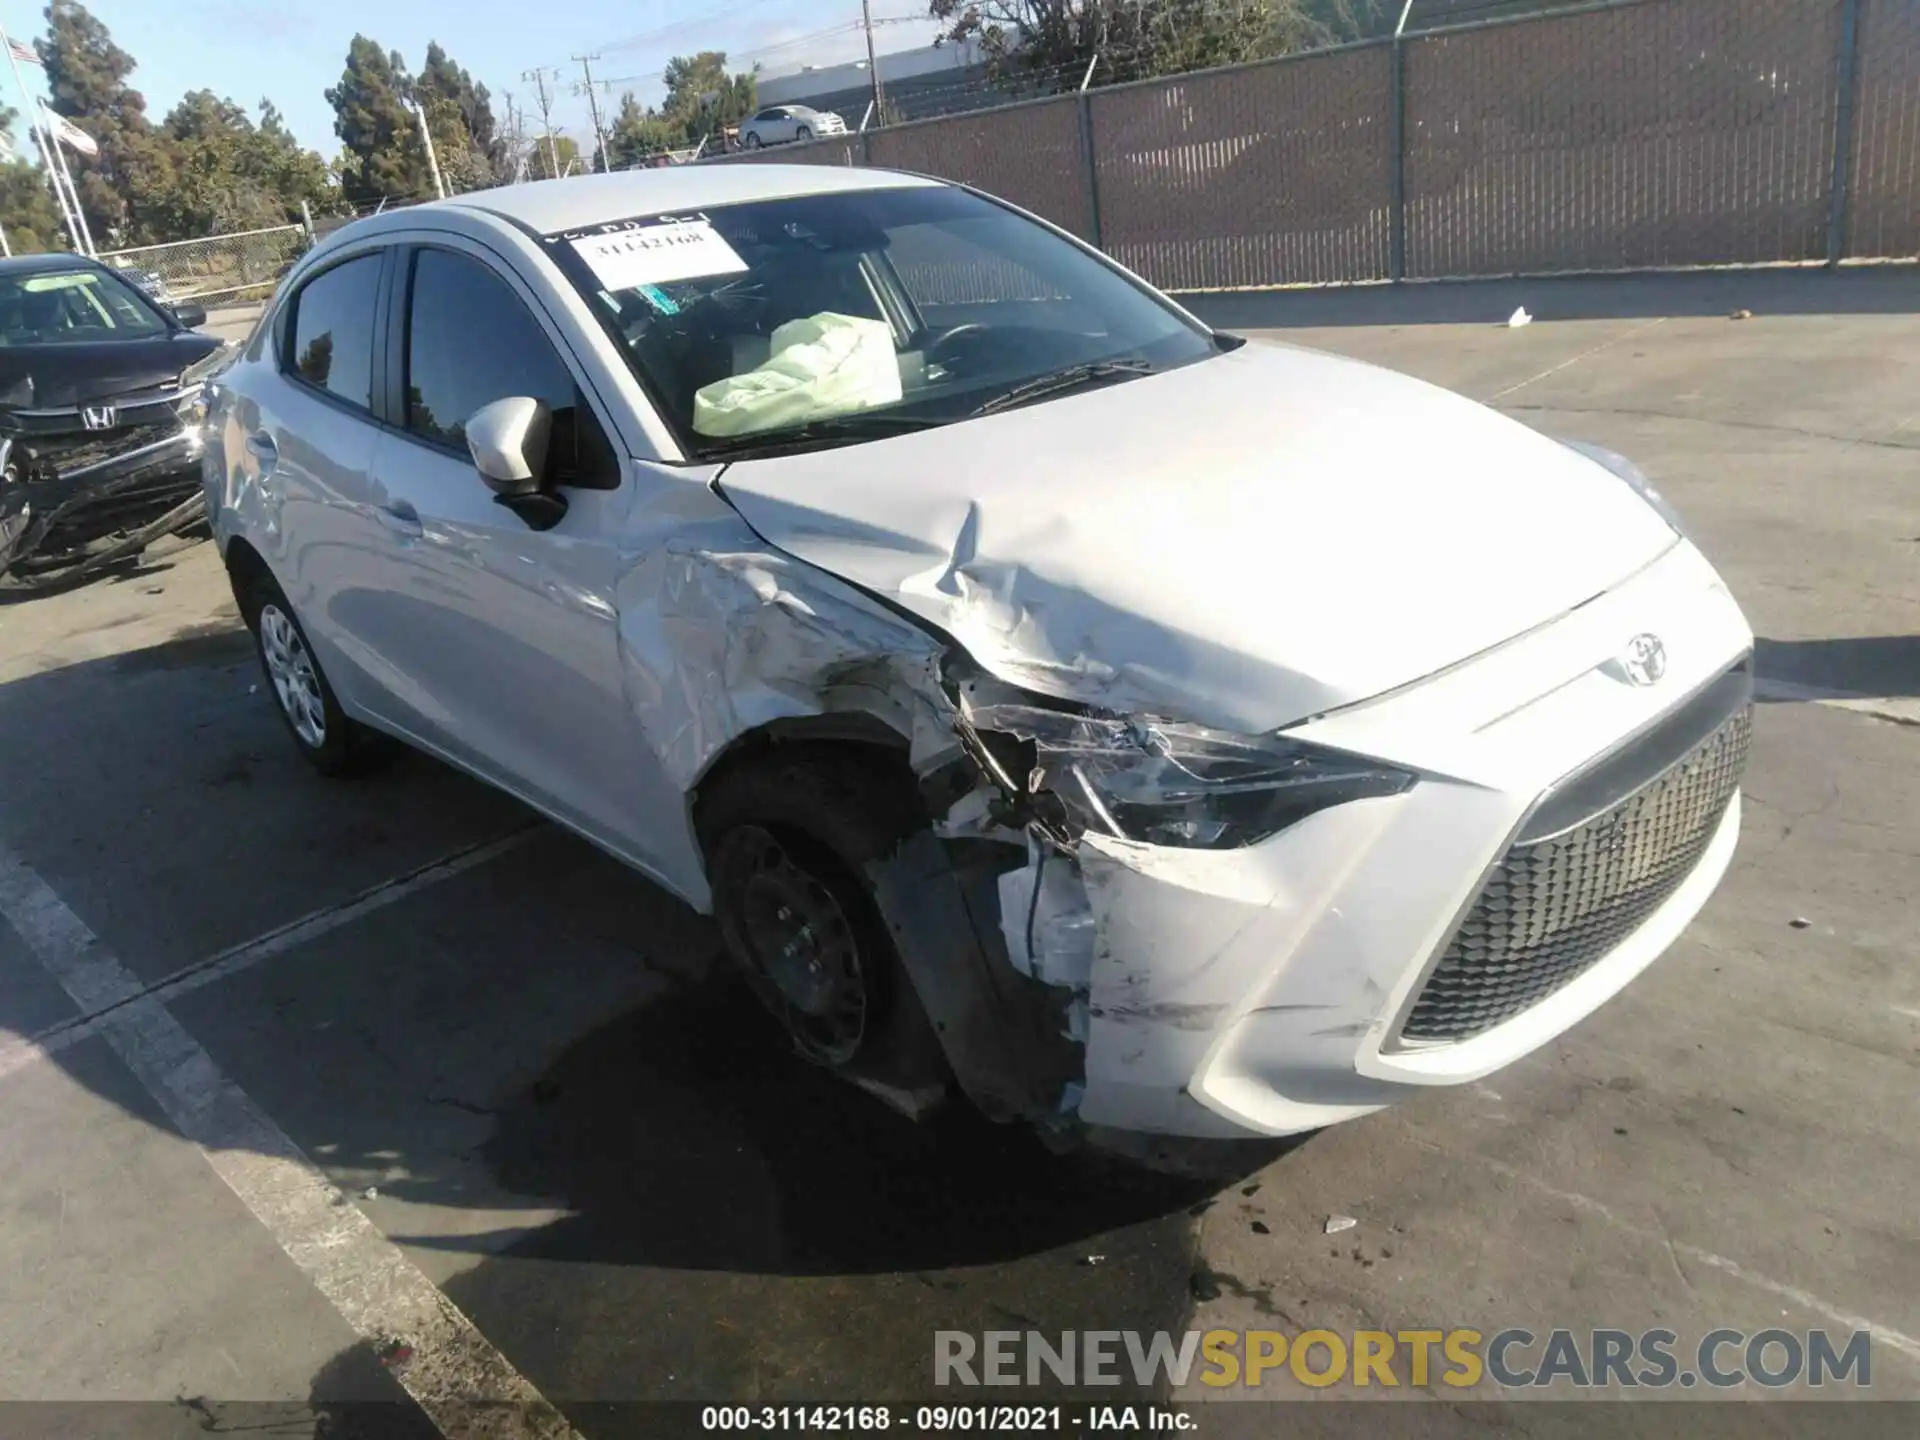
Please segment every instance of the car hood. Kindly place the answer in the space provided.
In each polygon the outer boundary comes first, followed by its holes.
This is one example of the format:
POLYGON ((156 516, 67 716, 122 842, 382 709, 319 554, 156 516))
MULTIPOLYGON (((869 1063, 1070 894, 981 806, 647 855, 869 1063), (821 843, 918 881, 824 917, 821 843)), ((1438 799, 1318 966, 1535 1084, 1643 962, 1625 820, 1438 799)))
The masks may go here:
POLYGON ((0 394, 7 394, 23 377, 32 380, 32 400, 20 402, 19 409, 71 406, 170 384, 185 372, 223 349, 221 340, 197 332, 177 331, 163 337, 97 343, 32 345, 0 348, 0 394))
POLYGON ((1626 485, 1595 462, 1485 407, 1428 384, 1353 360, 1257 341, 1189 366, 942 428, 849 447, 735 463, 716 483, 768 543, 873 592, 944 631, 1001 680, 1067 699, 1260 733, 1414 682, 1557 617, 1608 589, 1678 542, 1675 533, 1626 485))

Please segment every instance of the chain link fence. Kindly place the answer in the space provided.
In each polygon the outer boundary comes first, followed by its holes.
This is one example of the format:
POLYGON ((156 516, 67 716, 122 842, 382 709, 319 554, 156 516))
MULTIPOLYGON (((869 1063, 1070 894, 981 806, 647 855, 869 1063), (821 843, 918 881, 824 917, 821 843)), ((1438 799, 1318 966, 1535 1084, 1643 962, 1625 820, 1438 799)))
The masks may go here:
POLYGON ((170 300, 239 302, 265 298, 311 241, 306 227, 294 224, 171 243, 100 252, 98 259, 111 266, 148 272, 160 278, 170 300))
POLYGON ((1596 0, 1544 15, 1487 19, 1268 61, 1034 101, 718 159, 726 162, 867 164, 937 175, 995 192, 1092 241, 1160 287, 1177 290, 1916 257, 1920 250, 1920 0, 1596 0))

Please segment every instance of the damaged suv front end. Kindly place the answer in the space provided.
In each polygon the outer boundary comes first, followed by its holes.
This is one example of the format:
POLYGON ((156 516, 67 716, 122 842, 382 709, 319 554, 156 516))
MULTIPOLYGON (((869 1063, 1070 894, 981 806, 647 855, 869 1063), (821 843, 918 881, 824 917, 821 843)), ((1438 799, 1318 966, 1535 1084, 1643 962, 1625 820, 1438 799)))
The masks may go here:
MULTIPOLYGON (((62 257, 66 267, 23 277, 0 273, 0 291, 14 286, 19 302, 42 302, 42 312, 15 322, 0 353, 0 576, 16 588, 66 583, 138 554, 153 541, 188 530, 205 516, 200 477, 208 378, 225 357, 222 342, 191 332, 180 315, 159 311, 119 280, 62 257), (84 283, 32 290, 36 282, 77 280, 84 283)), ((205 318, 191 309, 183 319, 205 318)))

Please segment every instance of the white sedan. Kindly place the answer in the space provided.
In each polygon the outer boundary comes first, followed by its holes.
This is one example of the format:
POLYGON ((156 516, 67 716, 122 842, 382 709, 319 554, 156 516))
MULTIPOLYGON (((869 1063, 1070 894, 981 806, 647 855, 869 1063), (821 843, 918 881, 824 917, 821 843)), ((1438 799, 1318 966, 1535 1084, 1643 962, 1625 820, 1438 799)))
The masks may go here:
POLYGON ((370 766, 402 740, 511 792, 716 919, 726 950, 802 1053, 914 1112, 955 1088, 989 1113, 1093 1138, 1283 1136, 1357 1116, 1422 1090, 1479 1078, 1553 1038, 1625 985, 1681 934, 1733 855, 1749 726, 1751 633, 1736 603, 1641 474, 1619 457, 1560 444, 1463 398, 1352 360, 1216 333, 1078 240, 986 195, 923 178, 862 169, 724 165, 594 176, 457 197, 353 223, 304 256, 214 398, 204 478, 216 537, 294 744, 327 774, 370 766))
POLYGON ((837 113, 818 111, 803 105, 777 105, 764 108, 739 125, 740 143, 747 148, 758 148, 769 145, 806 141, 817 137, 846 133, 846 123, 837 113))

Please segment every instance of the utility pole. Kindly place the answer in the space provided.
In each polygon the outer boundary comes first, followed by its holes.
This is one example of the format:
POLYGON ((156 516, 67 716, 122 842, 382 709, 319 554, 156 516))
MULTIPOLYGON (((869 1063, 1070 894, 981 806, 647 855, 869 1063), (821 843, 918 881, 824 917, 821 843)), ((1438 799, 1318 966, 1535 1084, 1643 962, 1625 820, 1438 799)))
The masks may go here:
POLYGON ((415 101, 408 102, 416 117, 428 161, 437 199, 446 199, 446 190, 437 162, 437 158, 424 106, 415 101))
POLYGON ((871 85, 875 123, 884 127, 886 122, 883 99, 882 82, 876 59, 870 0, 862 0, 862 15, 871 85))
POLYGON ((590 68, 591 61, 600 57, 596 55, 582 55, 571 57, 583 67, 584 87, 576 87, 576 94, 584 92, 589 104, 592 125, 602 170, 609 172, 612 168, 606 146, 606 138, 602 124, 590 68))
POLYGON ((548 173, 550 177, 557 178, 559 174, 557 150, 550 120, 551 99, 546 86, 547 71, 537 68, 522 74, 523 80, 533 81, 536 86, 549 162, 548 173))

